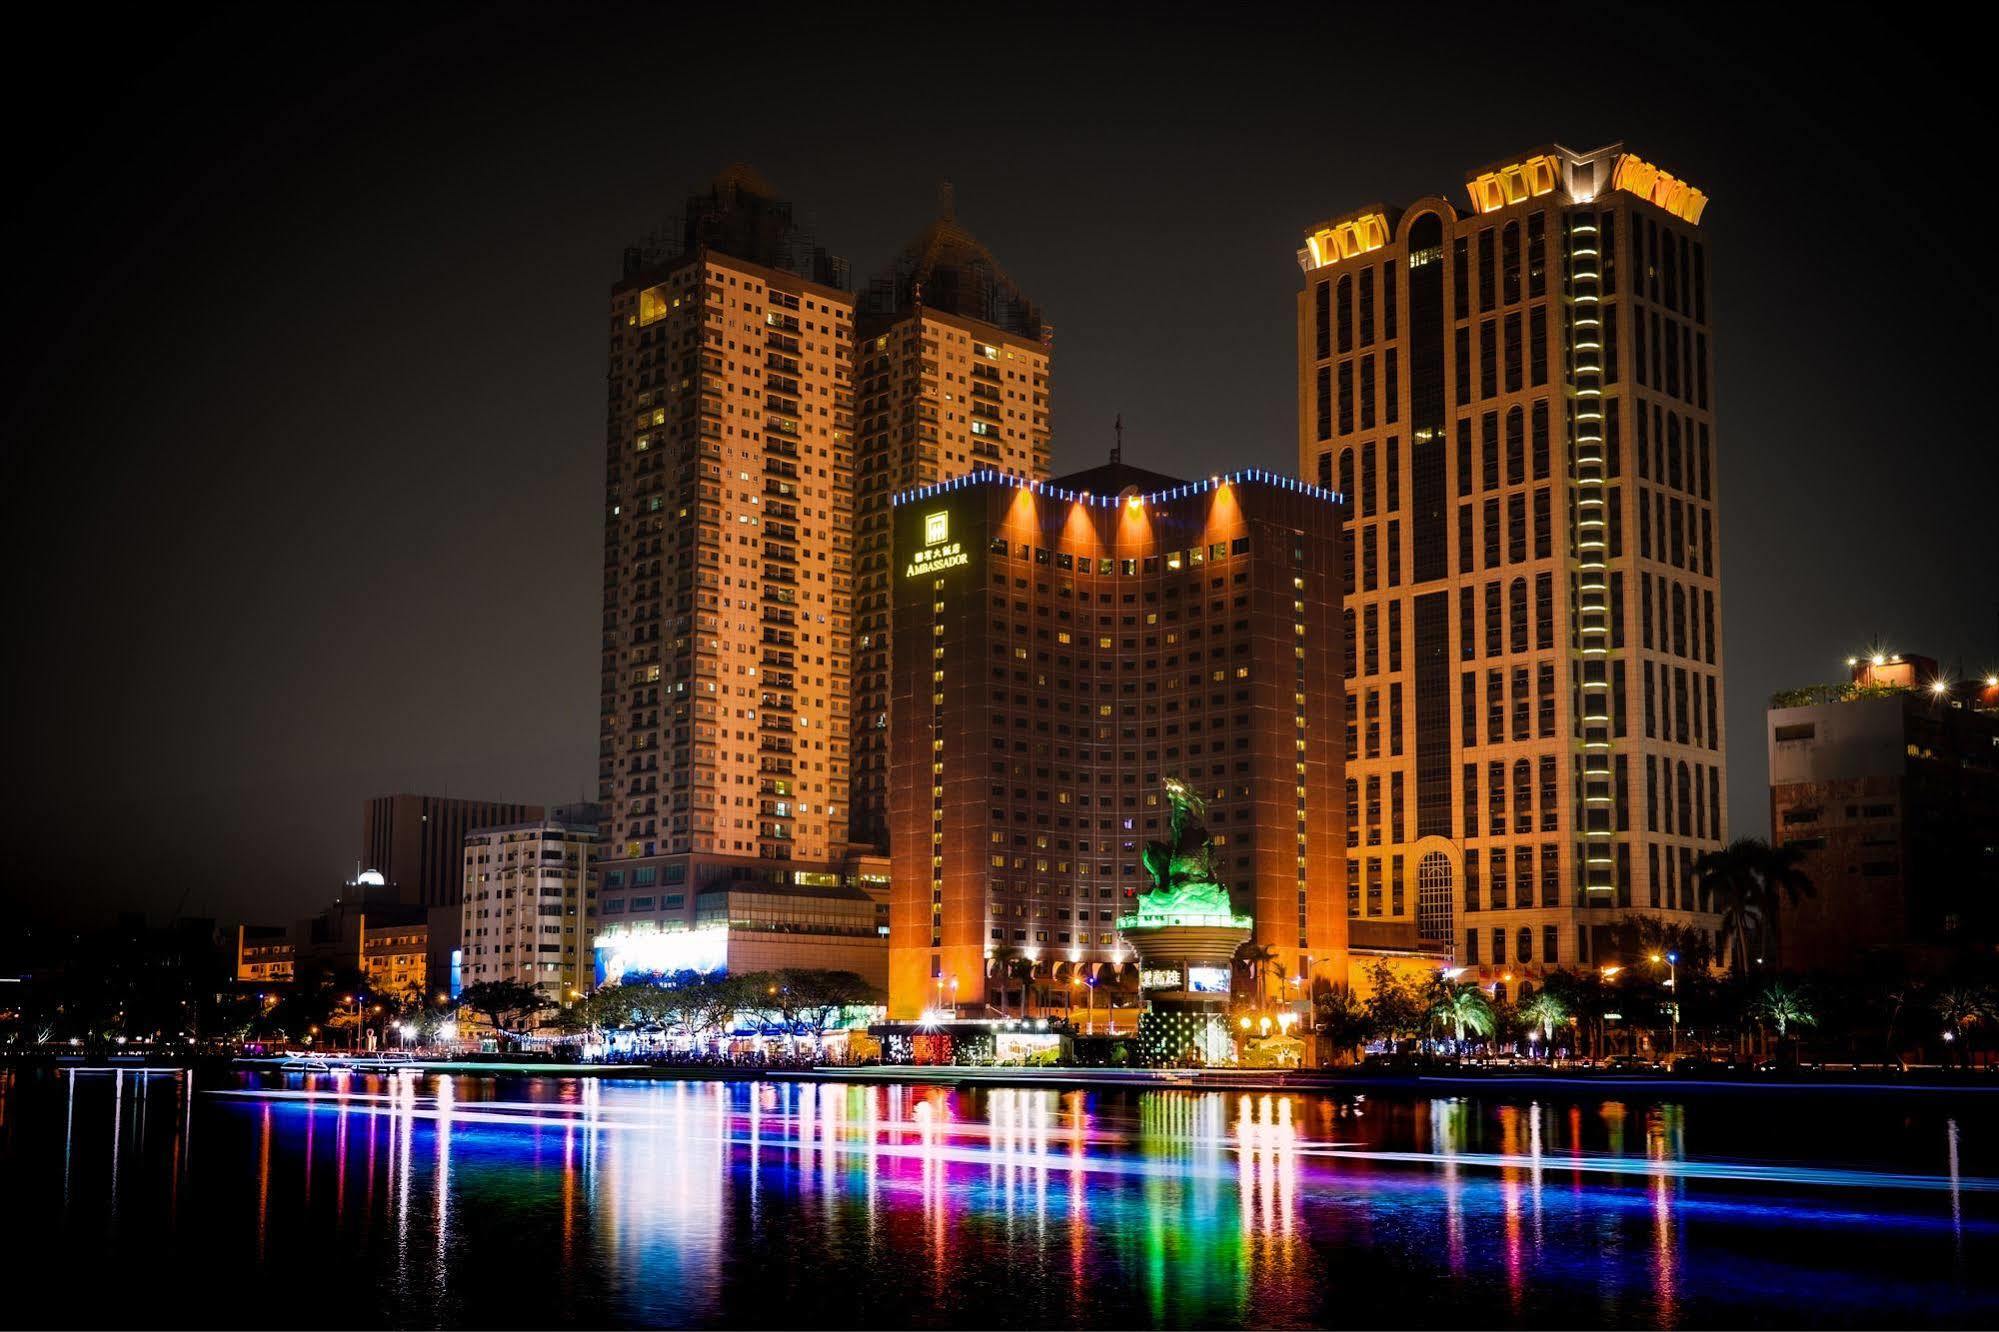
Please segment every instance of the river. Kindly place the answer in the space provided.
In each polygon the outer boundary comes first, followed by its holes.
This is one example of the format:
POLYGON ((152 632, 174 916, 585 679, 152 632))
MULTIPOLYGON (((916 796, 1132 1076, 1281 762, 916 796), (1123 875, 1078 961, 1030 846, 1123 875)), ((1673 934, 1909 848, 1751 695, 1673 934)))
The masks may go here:
POLYGON ((1779 1093, 1676 1099, 1673 1093, 1303 1094, 459 1076, 134 1073, 0 1069, 0 1193, 16 1325, 387 1326, 1445 1326, 1992 1325, 1999 1322, 1999 1104, 1992 1098, 1779 1093))

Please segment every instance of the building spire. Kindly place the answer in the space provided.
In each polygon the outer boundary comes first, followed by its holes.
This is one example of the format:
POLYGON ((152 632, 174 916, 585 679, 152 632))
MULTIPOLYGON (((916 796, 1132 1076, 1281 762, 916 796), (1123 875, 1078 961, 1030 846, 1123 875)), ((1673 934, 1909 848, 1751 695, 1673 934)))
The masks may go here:
POLYGON ((955 198, 954 187, 951 181, 944 180, 939 182, 938 195, 938 216, 941 221, 955 222, 955 198))
POLYGON ((1114 441, 1111 451, 1110 460, 1113 465, 1121 464, 1122 444, 1122 419, 1120 411, 1114 421, 1114 441))

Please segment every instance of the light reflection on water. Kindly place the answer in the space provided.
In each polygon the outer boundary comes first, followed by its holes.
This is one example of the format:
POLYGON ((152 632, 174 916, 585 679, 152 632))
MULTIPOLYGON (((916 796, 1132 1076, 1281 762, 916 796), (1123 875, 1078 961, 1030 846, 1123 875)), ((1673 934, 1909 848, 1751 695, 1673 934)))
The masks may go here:
MULTIPOLYGON (((438 1324, 1030 1324, 1597 1323, 1676 1326, 1744 1321, 1870 1323, 1913 1309, 1915 1322, 1984 1323, 1999 1309, 1987 1272, 1998 1253, 1992 1118, 1861 1102, 1836 1125, 1773 1113, 1805 1102, 1579 1100, 864 1085, 457 1078, 407 1074, 334 1078, 293 1075, 196 1089, 190 1076, 76 1075, 0 1084, 0 1181, 10 1197, 46 1198, 53 1224, 21 1227, 8 1250, 81 1279, 83 1251, 137 1275, 125 1297, 207 1253, 228 1253, 228 1281, 249 1303, 188 1309, 189 1321, 268 1322, 267 1298, 314 1274, 301 1322, 438 1324)), ((52 1321, 121 1322, 101 1309, 52 1321)))

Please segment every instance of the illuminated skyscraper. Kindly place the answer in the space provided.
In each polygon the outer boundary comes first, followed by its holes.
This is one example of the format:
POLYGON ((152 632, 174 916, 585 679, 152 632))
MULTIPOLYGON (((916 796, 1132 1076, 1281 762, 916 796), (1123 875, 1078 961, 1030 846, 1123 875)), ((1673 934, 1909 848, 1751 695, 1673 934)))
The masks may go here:
POLYGON ((691 924, 699 887, 712 881, 810 881, 833 874, 846 847, 853 503, 852 406, 853 305, 844 264, 814 244, 791 213, 753 173, 737 166, 689 201, 680 229, 629 251, 610 303, 600 777, 604 813, 602 895, 626 913, 670 928, 691 924))
POLYGON ((1698 224, 1707 199, 1697 190, 1615 145, 1585 153, 1545 146, 1468 174, 1464 207, 1436 195, 1399 207, 1369 204, 1310 228, 1298 257, 1305 276, 1297 307, 1301 475, 1347 494, 1345 579, 1348 908, 1356 941, 1420 941, 1445 947, 1490 980, 1608 959, 1612 927, 1635 912, 1706 930, 1715 923, 1689 881, 1692 860, 1725 840, 1725 758, 1708 252, 1698 224))
POLYGON ((1186 482, 1116 462, 1044 484, 991 472, 903 492, 895 500, 889 1008, 895 1018, 953 1004, 978 1017, 1016 982, 999 971, 1032 966, 1032 984, 1070 996, 1080 984, 1121 978, 1136 991, 1134 953, 1117 931, 1146 887, 1145 844, 1171 838, 1163 781, 1178 777, 1204 802, 1216 873, 1269 952, 1270 976, 1347 983, 1347 923, 1340 898, 1342 739, 1337 497, 1285 477, 1250 472, 1186 482))
POLYGON ((904 249, 863 300, 858 348, 857 541, 855 573, 855 682, 852 838, 860 846, 886 847, 888 838, 890 620, 892 611, 891 496, 901 491, 979 469, 1038 479, 1048 474, 1050 438, 1050 332, 1035 307, 999 267, 988 250, 956 221, 947 185, 937 219, 904 249))

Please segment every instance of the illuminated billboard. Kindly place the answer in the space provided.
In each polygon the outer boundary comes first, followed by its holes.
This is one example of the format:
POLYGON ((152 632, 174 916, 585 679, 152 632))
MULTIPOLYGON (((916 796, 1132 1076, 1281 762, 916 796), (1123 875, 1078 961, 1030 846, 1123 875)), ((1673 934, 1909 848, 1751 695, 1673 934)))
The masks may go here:
POLYGON ((1188 977, 1187 989, 1194 992, 1224 994, 1230 993, 1230 976, 1228 967, 1202 966, 1190 966, 1187 971, 1188 977))
POLYGON ((668 975, 688 971, 705 974, 727 968, 728 930, 725 925, 700 929, 672 931, 623 931, 600 934, 594 942, 597 984, 618 984, 625 975, 668 975))

